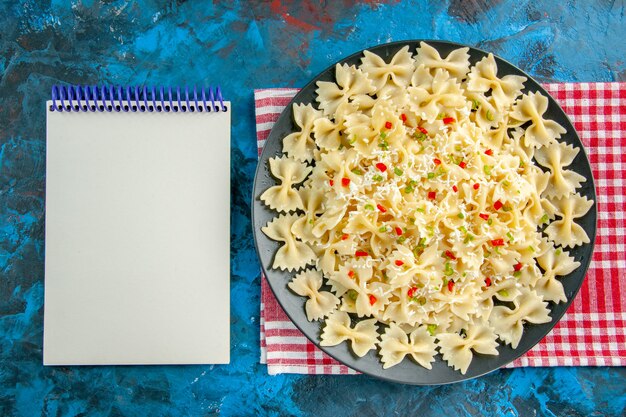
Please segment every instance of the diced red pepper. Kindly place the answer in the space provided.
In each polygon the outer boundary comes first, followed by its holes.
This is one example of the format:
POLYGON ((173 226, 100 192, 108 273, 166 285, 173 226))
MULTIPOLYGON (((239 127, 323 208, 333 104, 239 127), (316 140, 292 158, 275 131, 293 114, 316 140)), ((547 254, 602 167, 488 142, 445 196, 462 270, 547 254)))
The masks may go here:
POLYGON ((500 238, 501 239, 497 239, 491 240, 491 245, 494 246, 503 246, 504 244, 504 239, 500 238))
POLYGON ((484 220, 488 220, 489 218, 489 214, 481 213, 480 212, 479 217, 482 218, 484 220))
POLYGON ((407 295, 409 298, 413 298, 418 289, 416 288, 418 287, 412 287, 408 290, 407 295))
POLYGON ((395 227, 395 231, 398 236, 401 236, 403 232, 401 228, 399 227, 395 227))
POLYGON ((515 265, 514 266, 514 271, 520 271, 522 269, 523 265, 524 264, 518 263, 515 265))
POLYGON ((441 164, 441 160, 437 158, 436 157, 433 161, 435 165, 439 165, 441 164))
POLYGON ((396 260, 395 263, 395 265, 399 267, 405 264, 404 263, 404 262, 400 260, 396 260))
POLYGON ((351 278, 353 278, 355 274, 353 270, 351 270, 348 272, 348 276, 351 278))
POLYGON ((480 185, 479 183, 475 183, 473 186, 474 190, 478 190, 480 186, 480 185))
POLYGON ((375 165, 378 170, 382 172, 385 172, 387 170, 387 166, 384 163, 380 162, 375 165))
POLYGON ((392 124, 391 122, 387 121, 385 124, 385 128, 387 129, 391 129, 393 125, 392 124))
POLYGON ((485 283, 486 287, 490 287, 492 283, 491 279, 489 278, 491 277, 486 277, 485 279, 485 283))
POLYGON ((458 187, 455 185, 454 184, 452 188, 454 192, 458 192, 458 187))
POLYGON ((431 191, 429 192, 428 193, 428 199, 434 200, 436 197, 436 192, 432 191, 431 191))
POLYGON ((368 252, 364 251, 356 251, 355 254, 356 257, 364 257, 369 256, 368 252))
POLYGON ((403 122, 406 122, 407 118, 408 117, 404 114, 400 114, 402 115, 400 117, 403 122))
POLYGON ((350 183, 350 180, 351 179, 343 177, 345 178, 342 178, 341 182, 342 186, 347 187, 348 187, 350 183))
POLYGON ((455 122, 456 120, 452 117, 447 117, 443 118, 443 123, 446 124, 450 124, 455 122))
POLYGON ((484 153, 489 156, 492 156, 493 155, 493 151, 491 149, 487 149, 484 153))
POLYGON ((334 180, 330 179, 332 180, 329 180, 329 183, 331 187, 334 186, 334 180))
POLYGON ((348 239, 349 235, 347 234, 343 234, 341 238, 341 240, 345 241, 346 240, 348 239))
POLYGON ((457 259, 453 253, 449 250, 446 250, 445 253, 446 257, 452 260, 456 260, 457 259))
POLYGON ((449 280, 447 285, 448 291, 452 292, 451 291, 453 290, 455 283, 453 280, 449 280))
POLYGON ((418 126, 417 129, 422 133, 426 135, 428 134, 428 131, 424 128, 420 126, 418 126))
POLYGON ((467 165, 465 161, 461 161, 458 165, 463 169, 465 169, 467 165))
POLYGON ((370 305, 374 305, 376 303, 377 299, 375 296, 370 294, 369 297, 369 301, 370 305))
POLYGON ((384 213, 388 210, 385 207, 379 204, 377 204, 377 206, 378 210, 382 213, 384 213))
POLYGON ((503 207, 503 205, 498 199, 494 204, 493 206, 495 210, 498 210, 503 207))

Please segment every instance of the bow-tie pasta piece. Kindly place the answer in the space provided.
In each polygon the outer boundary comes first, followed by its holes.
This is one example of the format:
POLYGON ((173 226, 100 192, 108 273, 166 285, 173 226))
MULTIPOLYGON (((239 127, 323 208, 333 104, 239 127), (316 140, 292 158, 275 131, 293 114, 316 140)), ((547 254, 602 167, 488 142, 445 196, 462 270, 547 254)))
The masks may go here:
POLYGON ((573 171, 562 169, 570 165, 579 152, 579 148, 575 148, 571 145, 560 142, 537 150, 534 156, 539 164, 550 170, 550 177, 548 186, 543 193, 543 196, 550 198, 560 198, 574 193, 576 189, 580 187, 581 183, 586 181, 585 177, 573 171))
POLYGON ((334 311, 326 320, 321 336, 321 340, 320 344, 323 346, 334 346, 346 341, 350 341, 352 350, 357 356, 362 357, 370 350, 374 349, 378 341, 377 320, 373 319, 365 320, 358 322, 354 328, 351 327, 351 319, 347 312, 339 311, 334 311))
POLYGON ((407 45, 397 52, 388 64, 379 56, 368 51, 364 51, 364 56, 360 67, 371 81, 375 88, 374 93, 377 93, 387 85, 404 88, 409 84, 412 75, 414 71, 414 61, 407 45))
POLYGON ((558 199, 551 199, 550 202, 556 209, 556 215, 562 218, 554 221, 544 230, 550 240, 565 247, 572 248, 590 242, 588 235, 582 227, 573 221, 574 219, 582 217, 586 214, 593 205, 593 201, 577 194, 571 196, 558 199))
POLYGON ((318 252, 319 266, 323 273, 328 276, 334 272, 342 256, 352 255, 354 251, 355 240, 353 236, 333 230, 328 232, 328 240, 323 242, 316 243, 313 248, 318 252))
POLYGON ((335 74, 337 83, 332 82, 320 81, 316 83, 318 87, 316 91, 318 105, 323 111, 325 115, 333 115, 341 104, 349 102, 353 97, 363 94, 369 94, 374 92, 374 87, 371 82, 361 69, 358 69, 354 66, 343 65, 337 64, 335 74))
POLYGON ((515 349, 518 345, 523 333, 523 326, 525 322, 537 324, 547 323, 551 321, 547 306, 547 302, 543 302, 543 297, 539 295, 534 291, 529 289, 523 289, 518 297, 513 300, 514 309, 504 306, 498 306, 494 307, 489 318, 489 322, 501 340, 510 345, 515 349))
POLYGON ((356 112, 356 105, 348 102, 342 102, 337 108, 334 116, 334 120, 328 117, 322 117, 315 120, 313 131, 316 143, 320 149, 327 150, 337 150, 342 144, 342 133, 345 128, 345 124, 346 116, 356 112))
POLYGON ((436 49, 424 42, 421 42, 417 52, 415 63, 416 68, 423 65, 433 73, 438 69, 446 70, 450 75, 460 81, 465 78, 466 75, 469 70, 469 48, 466 47, 457 49, 449 53, 444 60, 436 49))
POLYGON ((290 215, 281 215, 274 219, 261 229, 270 239, 283 243, 276 253, 273 261, 272 269, 278 269, 291 271, 300 269, 313 262, 316 257, 312 249, 305 243, 296 240, 291 231, 292 225, 300 216, 291 213, 290 215))
POLYGON ((555 278, 558 276, 564 276, 569 274, 580 266, 580 262, 578 262, 565 251, 561 248, 555 248, 552 242, 545 240, 542 243, 546 250, 542 255, 537 258, 537 262, 544 271, 544 273, 537 281, 534 287, 537 294, 543 296, 544 300, 558 303, 567 301, 562 283, 555 278))
POLYGON ((496 337, 492 328, 483 324, 469 325, 466 331, 465 337, 456 333, 440 333, 436 336, 439 340, 438 345, 445 361, 456 370, 459 370, 464 376, 473 358, 473 351, 477 353, 489 355, 498 355, 496 337))
POLYGON ((545 199, 541 198, 541 194, 545 191, 549 183, 550 177, 550 173, 541 171, 541 169, 535 168, 528 176, 528 181, 531 186, 530 200, 523 211, 524 217, 536 227, 537 224, 542 224, 548 221, 548 219, 554 218, 554 210, 552 205, 545 199))
POLYGON ((283 139, 283 150, 288 156, 300 161, 307 162, 312 161, 314 157, 314 151, 317 149, 312 134, 315 120, 322 117, 322 113, 311 106, 312 105, 295 104, 293 106, 294 121, 301 131, 291 133, 283 139))
POLYGON ((497 65, 494 57, 491 53, 485 57, 474 66, 469 73, 467 85, 468 90, 484 93, 491 90, 491 95, 498 110, 502 111, 508 109, 510 106, 520 94, 527 77, 512 75, 507 75, 501 78, 497 77, 497 65))
POLYGON ((430 89, 419 87, 409 87, 409 104, 412 111, 430 123, 433 123, 441 113, 442 108, 449 109, 459 109, 465 106, 466 101, 462 94, 461 86, 455 78, 450 78, 449 74, 442 70, 437 70, 434 75, 431 87, 430 89))
POLYGON ((548 107, 548 98, 543 95, 539 92, 536 93, 533 92, 523 95, 521 99, 518 99, 514 105, 510 116, 521 123, 530 121, 531 125, 525 130, 524 139, 524 146, 531 147, 537 148, 549 145, 559 138, 567 131, 556 122, 552 120, 544 119, 543 115, 546 111, 548 107))
POLYGON ((279 212, 288 212, 303 208, 302 200, 297 190, 291 187, 303 182, 310 173, 312 169, 306 165, 288 157, 282 157, 278 158, 269 158, 270 171, 275 178, 280 181, 280 184, 269 188, 259 197, 268 207, 279 212))
POLYGON ((331 293, 326 291, 319 291, 322 285, 322 277, 321 273, 315 270, 307 270, 295 276, 288 285, 295 293, 301 296, 310 298, 306 301, 305 308, 306 314, 309 321, 319 320, 329 315, 334 310, 339 303, 339 299, 331 293))
POLYGON ((409 335, 396 324, 392 323, 381 337, 380 348, 380 354, 384 370, 398 364, 408 355, 417 363, 427 369, 432 369, 432 364, 435 360, 436 348, 435 338, 429 334, 425 326, 420 326, 409 335))
POLYGON ((318 189, 311 187, 301 187, 298 191, 305 214, 304 216, 297 219, 293 224, 291 230, 293 235, 299 239, 307 243, 314 243, 317 239, 312 232, 318 214, 321 214, 323 211, 324 193, 318 189))
POLYGON ((381 151, 387 151, 401 140, 407 132, 399 117, 390 106, 381 104, 374 107, 371 112, 371 116, 360 113, 349 114, 346 118, 345 125, 346 127, 345 132, 349 140, 349 144, 354 147, 359 154, 365 157, 372 157, 381 151))
POLYGON ((357 260, 350 264, 339 267, 339 270, 331 273, 328 282, 338 295, 342 295, 346 292, 349 299, 354 302, 351 311, 357 314, 358 317, 370 316, 378 312, 388 304, 389 292, 389 286, 376 280, 379 277, 374 277, 372 265, 368 265, 367 260, 357 260))

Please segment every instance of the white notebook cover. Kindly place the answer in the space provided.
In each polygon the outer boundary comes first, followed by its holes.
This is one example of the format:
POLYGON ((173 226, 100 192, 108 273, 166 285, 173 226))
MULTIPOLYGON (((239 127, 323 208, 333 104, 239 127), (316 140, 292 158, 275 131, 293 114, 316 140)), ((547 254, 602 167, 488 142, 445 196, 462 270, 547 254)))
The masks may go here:
POLYGON ((47 149, 44 338, 44 365, 156 364, 220 364, 229 362, 230 338, 229 288, 230 184, 230 103, 227 112, 195 113, 88 112, 84 113, 49 111, 47 117, 47 149))

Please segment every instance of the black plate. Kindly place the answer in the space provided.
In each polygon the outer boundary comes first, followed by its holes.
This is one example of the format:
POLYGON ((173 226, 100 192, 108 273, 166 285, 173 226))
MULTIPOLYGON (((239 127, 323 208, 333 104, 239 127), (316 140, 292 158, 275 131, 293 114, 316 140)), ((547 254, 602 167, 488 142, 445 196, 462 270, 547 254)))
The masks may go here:
MULTIPOLYGON (((419 366, 407 357, 399 365, 383 370, 377 350, 372 350, 362 358, 355 356, 346 342, 332 348, 319 346, 322 322, 308 322, 303 308, 306 299, 290 291, 287 285, 295 273, 269 269, 279 245, 260 232, 262 228, 277 215, 260 201, 259 196, 269 187, 276 184, 269 171, 268 158, 281 155, 282 139, 296 128, 293 122, 292 103, 312 103, 316 108, 315 91, 317 81, 334 81, 335 63, 316 77, 300 91, 282 113, 273 128, 264 147, 255 176, 252 207, 252 222, 256 249, 271 288, 286 313, 305 336, 321 349, 340 362, 360 372, 391 381, 419 385, 442 384, 456 382, 480 376, 504 366, 525 353, 536 344, 552 329, 568 308, 581 286, 591 259, 595 241, 597 212, 595 204, 585 216, 577 221, 589 235, 591 243, 577 247, 570 252, 582 265, 568 276, 561 278, 568 301, 560 304, 549 303, 552 319, 550 323, 535 325, 526 324, 522 339, 516 349, 500 344, 498 356, 475 354, 465 376, 448 366, 438 353, 432 371, 419 366)), ((560 140, 581 149, 573 163, 569 168, 584 176, 587 180, 577 192, 597 202, 591 168, 580 139, 566 114, 548 93, 534 80, 518 68, 502 59, 495 57, 500 77, 510 74, 526 76, 524 92, 539 91, 550 99, 545 118, 555 120, 568 131, 560 140)), ((395 53, 407 44, 414 54, 420 40, 388 43, 367 49, 380 56, 388 62, 395 53)), ((424 41, 437 49, 444 58, 450 52, 465 45, 440 41, 424 41)), ((469 47, 470 61, 472 65, 488 54, 484 51, 469 47)), ((340 64, 359 65, 363 50, 339 61, 340 64)))

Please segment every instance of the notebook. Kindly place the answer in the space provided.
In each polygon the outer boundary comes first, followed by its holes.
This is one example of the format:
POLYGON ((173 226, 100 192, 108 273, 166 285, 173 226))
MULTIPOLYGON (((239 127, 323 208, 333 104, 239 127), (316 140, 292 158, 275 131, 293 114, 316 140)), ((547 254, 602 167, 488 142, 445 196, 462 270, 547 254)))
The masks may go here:
POLYGON ((230 103, 223 100, 219 89, 205 89, 54 86, 47 107, 46 230, 45 248, 44 365, 167 364, 221 364, 229 362, 230 339, 229 283, 230 155, 230 103))

